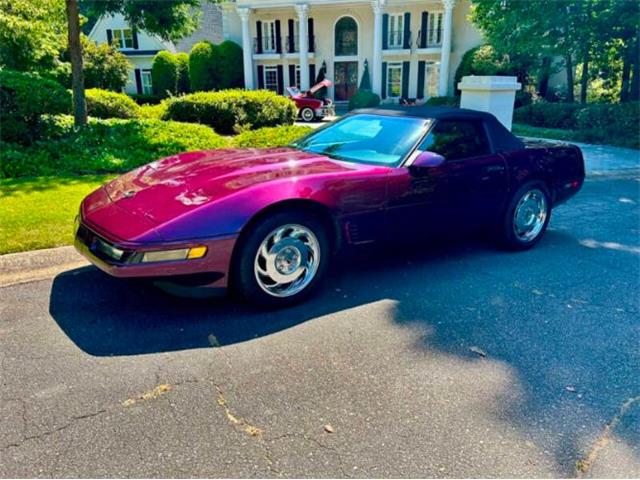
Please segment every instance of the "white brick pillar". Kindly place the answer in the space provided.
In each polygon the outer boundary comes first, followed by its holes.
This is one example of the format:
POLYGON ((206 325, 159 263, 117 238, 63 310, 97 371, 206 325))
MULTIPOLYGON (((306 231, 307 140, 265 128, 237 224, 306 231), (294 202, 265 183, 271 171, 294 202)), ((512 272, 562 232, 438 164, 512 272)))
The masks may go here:
POLYGON ((444 11, 443 20, 443 26, 439 80, 438 92, 439 96, 446 96, 448 92, 448 87, 449 71, 451 48, 451 43, 453 23, 452 17, 455 0, 443 0, 444 11))
POLYGON ((514 76, 464 76, 458 86, 461 91, 461 98, 460 107, 480 111, 488 112, 494 115, 507 129, 511 130, 515 99, 515 92, 521 89, 521 85, 514 76))
POLYGON ((253 69, 251 36, 249 23, 250 9, 246 8, 237 8, 237 12, 240 17, 242 26, 242 39, 243 57, 244 79, 245 89, 254 89, 253 69))

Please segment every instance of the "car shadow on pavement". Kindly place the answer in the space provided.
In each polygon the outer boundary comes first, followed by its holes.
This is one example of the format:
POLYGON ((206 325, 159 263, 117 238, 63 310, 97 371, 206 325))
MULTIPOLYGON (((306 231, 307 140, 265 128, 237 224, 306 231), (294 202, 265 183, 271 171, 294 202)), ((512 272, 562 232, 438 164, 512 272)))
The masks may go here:
MULTIPOLYGON (((578 429, 586 416, 596 425, 605 425, 618 411, 623 401, 640 393, 637 356, 638 330, 633 324, 636 286, 629 280, 637 269, 636 260, 628 253, 586 248, 572 235, 561 230, 551 230, 535 249, 519 253, 502 252, 482 242, 453 242, 422 248, 399 248, 393 253, 377 250, 351 257, 343 256, 328 277, 325 287, 309 300, 297 306, 277 311, 262 311, 229 299, 192 299, 172 297, 143 282, 111 278, 91 266, 59 274, 53 282, 49 312, 68 337, 82 350, 94 356, 136 355, 199 348, 222 347, 280 332, 321 316, 386 299, 396 302, 392 320, 400 327, 416 327, 426 333, 416 343, 421 348, 438 351, 473 361, 498 361, 509 367, 521 384, 527 403, 514 408, 504 406, 511 423, 524 430, 558 431, 558 440, 553 449, 559 465, 565 465, 567 475, 575 474, 573 461, 586 449, 571 436, 563 437, 568 424, 578 429)), ((630 445, 640 445, 640 434, 629 428, 619 435, 630 445)), ((596 431, 586 435, 595 439, 596 431)))

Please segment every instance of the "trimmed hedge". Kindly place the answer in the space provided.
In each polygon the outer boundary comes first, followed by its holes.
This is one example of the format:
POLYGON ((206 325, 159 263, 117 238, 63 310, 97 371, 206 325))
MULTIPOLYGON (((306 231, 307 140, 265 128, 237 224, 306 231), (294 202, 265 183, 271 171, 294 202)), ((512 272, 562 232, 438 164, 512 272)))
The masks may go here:
POLYGON ((40 137, 41 131, 39 121, 41 115, 49 113, 54 114, 71 112, 71 96, 69 92, 55 81, 42 78, 35 74, 6 70, 0 70, 0 140, 24 144, 29 144, 40 137))
POLYGON ((219 72, 219 83, 215 87, 218 89, 223 89, 240 88, 244 86, 244 81, 243 52, 241 47, 237 44, 229 40, 225 40, 216 47, 218 51, 219 59, 217 67, 219 72))
POLYGON ((220 134, 232 134, 247 129, 283 125, 292 125, 297 115, 297 109, 291 100, 267 90, 227 90, 216 92, 200 92, 166 100, 167 110, 164 118, 170 120, 198 123, 209 125, 220 134))
POLYGON ((640 103, 636 102, 616 104, 589 104, 565 103, 550 103, 540 102, 516 109, 514 113, 514 122, 545 128, 556 128, 576 131, 573 140, 599 144, 607 144, 640 149, 640 135, 638 131, 638 125, 640 125, 640 103))
POLYGON ((140 117, 140 108, 136 102, 125 94, 98 89, 89 89, 85 91, 88 116, 105 119, 112 118, 128 119, 140 117))
POLYGON ((381 100, 380 96, 368 90, 358 90, 349 100, 349 110, 357 109, 362 108, 369 108, 374 107, 379 105, 381 100))
POLYGON ((229 142, 206 126, 153 120, 90 119, 88 125, 81 129, 73 129, 73 119, 69 116, 52 116, 43 118, 43 123, 49 139, 36 142, 29 147, 6 143, 0 144, 0 178, 27 176, 71 175, 118 172, 125 172, 154 160, 181 152, 205 149, 225 148, 229 142))
POLYGON ((192 92, 203 91, 209 91, 215 89, 219 82, 219 72, 216 67, 219 56, 217 51, 217 47, 208 41, 203 41, 195 44, 192 48, 189 55, 189 68, 190 88, 192 92))
POLYGON ((314 130, 310 127, 295 125, 290 126, 274 127, 267 127, 243 132, 233 138, 231 143, 233 147, 244 148, 244 147, 259 148, 285 146, 314 130))
POLYGON ((177 84, 176 88, 178 93, 188 93, 190 90, 189 67, 189 54, 180 52, 175 55, 177 66, 177 84))
POLYGON ((154 94, 163 98, 177 93, 179 61, 174 54, 168 51, 160 51, 153 59, 151 73, 153 90, 154 94))

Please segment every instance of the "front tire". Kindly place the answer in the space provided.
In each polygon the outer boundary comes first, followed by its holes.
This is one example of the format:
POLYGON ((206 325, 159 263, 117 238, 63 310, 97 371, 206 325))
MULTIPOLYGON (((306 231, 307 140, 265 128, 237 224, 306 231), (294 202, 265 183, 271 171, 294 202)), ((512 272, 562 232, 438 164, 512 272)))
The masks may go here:
POLYGON ((533 247, 542 237, 546 231, 551 215, 551 197, 545 184, 540 181, 530 181, 521 186, 512 197, 503 216, 500 235, 502 243, 509 250, 526 250, 533 247))
POLYGON ((263 219, 254 226, 240 242, 232 270, 232 287, 237 294, 250 302, 269 307, 283 307, 299 302, 305 298, 317 287, 325 273, 330 253, 330 244, 326 229, 322 221, 314 215, 299 211, 284 211, 263 219))
POLYGON ((313 109, 309 107, 304 107, 306 108, 301 109, 300 114, 301 119, 305 122, 309 123, 315 120, 315 113, 313 109))

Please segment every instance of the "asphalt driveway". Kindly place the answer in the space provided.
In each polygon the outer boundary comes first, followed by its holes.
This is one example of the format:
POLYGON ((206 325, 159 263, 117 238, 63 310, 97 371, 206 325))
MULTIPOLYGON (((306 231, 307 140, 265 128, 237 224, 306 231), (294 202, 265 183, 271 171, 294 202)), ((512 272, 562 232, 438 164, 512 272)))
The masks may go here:
POLYGON ((48 279, 0 288, 0 476, 50 476, 359 477, 640 476, 640 176, 632 175, 589 179, 578 197, 554 211, 549 233, 534 250, 522 253, 503 253, 480 239, 383 254, 377 251, 344 260, 331 274, 326 289, 308 303, 279 312, 261 312, 227 300, 178 299, 139 282, 113 280, 91 267, 78 268, 48 279))

